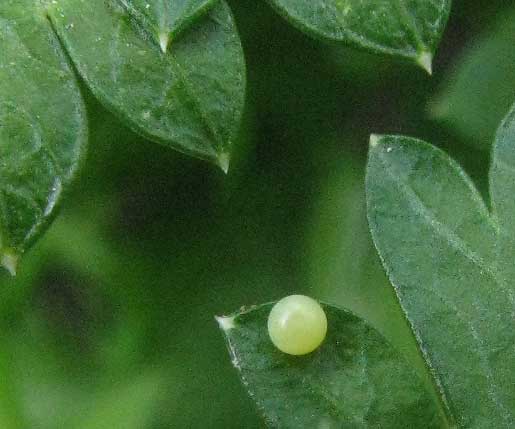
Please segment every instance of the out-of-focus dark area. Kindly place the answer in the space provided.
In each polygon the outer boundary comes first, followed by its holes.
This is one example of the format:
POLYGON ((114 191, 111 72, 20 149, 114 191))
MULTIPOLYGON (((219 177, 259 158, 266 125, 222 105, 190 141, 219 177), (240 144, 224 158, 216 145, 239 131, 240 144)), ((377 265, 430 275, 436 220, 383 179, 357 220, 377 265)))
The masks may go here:
POLYGON ((265 2, 231 0, 247 57, 248 79, 247 109, 230 173, 227 177, 208 164, 188 158, 131 133, 90 97, 91 139, 88 159, 74 190, 53 226, 24 258, 15 281, 2 272, 0 291, 0 429, 56 429, 261 428, 264 424, 233 369, 213 316, 238 310, 239 306, 271 301, 296 291, 349 308, 369 320, 417 365, 422 365, 369 237, 364 204, 364 173, 370 133, 404 134, 425 139, 446 150, 464 166, 488 199, 485 186, 491 139, 500 120, 515 98, 515 6, 506 1, 455 0, 449 24, 435 60, 433 78, 411 64, 315 41, 287 25, 265 2))

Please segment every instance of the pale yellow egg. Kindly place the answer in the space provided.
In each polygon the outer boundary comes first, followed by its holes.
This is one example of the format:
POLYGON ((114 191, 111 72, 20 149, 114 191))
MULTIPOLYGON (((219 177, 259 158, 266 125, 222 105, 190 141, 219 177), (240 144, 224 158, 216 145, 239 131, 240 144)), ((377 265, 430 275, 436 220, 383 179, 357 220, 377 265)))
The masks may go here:
POLYGON ((319 347, 325 338, 327 331, 327 320, 325 312, 319 303, 313 299, 309 297, 301 295, 291 295, 280 300, 273 307, 269 315, 268 322, 268 329, 269 335, 274 345, 280 350, 285 353, 293 355, 302 355, 310 353, 319 347))

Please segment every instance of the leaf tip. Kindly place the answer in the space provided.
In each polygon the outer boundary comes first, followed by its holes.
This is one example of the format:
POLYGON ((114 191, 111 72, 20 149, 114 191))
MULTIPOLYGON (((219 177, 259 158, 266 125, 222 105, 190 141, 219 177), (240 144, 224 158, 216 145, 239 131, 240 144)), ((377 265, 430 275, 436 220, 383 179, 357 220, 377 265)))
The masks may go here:
POLYGON ((432 65, 433 57, 432 53, 431 53, 427 51, 421 51, 416 59, 417 64, 421 67, 430 75, 432 75, 432 65))
POLYGON ((215 320, 216 320, 220 328, 221 329, 225 332, 226 332, 236 327, 235 320, 235 316, 215 316, 215 320))
POLYGON ((230 165, 230 157, 228 153, 224 152, 225 153, 220 153, 217 158, 217 162, 219 166, 225 174, 228 174, 229 169, 230 165))
POLYGON ((371 133, 369 142, 370 148, 375 148, 380 142, 383 136, 381 135, 376 134, 372 134, 371 133))
POLYGON ((165 54, 167 53, 170 41, 169 33, 164 31, 159 34, 159 44, 162 52, 165 54))
POLYGON ((16 276, 19 257, 18 255, 9 250, 7 250, 2 253, 0 260, 1 265, 10 273, 12 277, 16 276))

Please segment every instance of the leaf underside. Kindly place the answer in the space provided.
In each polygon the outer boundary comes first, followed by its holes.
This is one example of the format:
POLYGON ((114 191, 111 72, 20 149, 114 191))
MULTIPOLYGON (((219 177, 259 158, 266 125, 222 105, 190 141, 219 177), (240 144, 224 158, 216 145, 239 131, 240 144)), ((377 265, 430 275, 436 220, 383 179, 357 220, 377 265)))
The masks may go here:
POLYGON ((267 319, 273 304, 266 304, 232 316, 218 319, 227 340, 233 363, 239 372, 245 385, 263 413, 270 426, 281 428, 333 428, 350 427, 354 428, 377 427, 391 428, 414 427, 436 428, 442 426, 436 405, 415 372, 398 353, 381 335, 362 320, 348 312, 328 305, 324 305, 328 320, 328 335, 320 348, 307 356, 291 356, 283 353, 274 347, 268 336, 267 319))
POLYGON ((87 128, 84 107, 75 77, 57 39, 44 15, 36 13, 33 0, 3 0, 0 4, 0 45, 2 49, 0 58, 0 251, 3 265, 14 273, 16 266, 16 259, 42 232, 54 214, 55 208, 73 178, 85 147, 87 128))
POLYGON ((513 110, 498 131, 490 174, 490 191, 492 210, 488 209, 473 184, 460 167, 439 149, 418 140, 396 136, 372 137, 366 184, 369 222, 375 243, 390 279, 440 388, 440 394, 448 409, 450 422, 465 428, 512 428, 515 423, 515 368, 513 361, 515 350, 515 289, 513 280, 515 272, 515 222, 515 114, 513 110))
POLYGON ((308 34, 328 40, 345 43, 377 52, 406 58, 416 62, 430 72, 432 59, 445 27, 450 12, 451 0, 385 0, 373 1, 351 0, 268 0, 274 7, 292 23, 308 34))

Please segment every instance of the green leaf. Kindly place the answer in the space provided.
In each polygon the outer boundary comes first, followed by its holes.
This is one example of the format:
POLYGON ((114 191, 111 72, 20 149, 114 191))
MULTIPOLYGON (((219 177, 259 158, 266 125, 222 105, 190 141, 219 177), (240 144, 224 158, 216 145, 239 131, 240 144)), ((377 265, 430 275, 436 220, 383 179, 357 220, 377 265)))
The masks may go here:
POLYGON ((511 106, 515 89, 515 51, 513 47, 515 43, 515 8, 506 13, 500 14, 499 18, 488 32, 479 36, 459 57, 454 67, 445 79, 441 89, 428 105, 428 112, 431 118, 447 126, 460 137, 480 148, 489 149, 493 140, 497 126, 511 106))
POLYGON ((117 3, 100 0, 69 0, 50 5, 48 12, 57 31, 80 74, 96 96, 109 108, 142 135, 196 157, 213 161, 226 171, 228 167, 231 145, 236 133, 244 103, 245 71, 242 49, 232 16, 225 2, 218 2, 207 15, 181 34, 180 38, 170 44, 166 53, 134 22, 126 8, 117 3))
POLYGON ((514 267, 515 250, 514 205, 513 201, 515 177, 515 121, 513 111, 500 130, 496 141, 490 187, 493 211, 489 211, 471 181, 459 166, 440 150, 419 140, 393 136, 372 136, 367 176, 367 195, 369 223, 375 243, 400 302, 412 326, 448 410, 449 420, 464 428, 510 428, 515 421, 515 393, 513 357, 515 352, 515 332, 513 328, 515 310, 514 267))
POLYGON ((68 188, 76 172, 86 143, 87 129, 84 108, 76 80, 58 41, 42 11, 35 7, 32 0, 3 0, 0 5, 0 44, 2 51, 0 58, 0 184, 0 251, 1 263, 14 274, 17 259, 41 233, 49 223, 63 194, 68 188))
POLYGON ((151 2, 147 0, 118 0, 150 33, 159 44, 163 52, 167 51, 170 40, 175 40, 179 33, 193 23, 213 5, 218 0, 156 0, 151 2))
POLYGON ((324 305, 328 320, 328 335, 320 348, 307 356, 291 356, 283 353, 274 347, 268 336, 267 319, 273 304, 267 304, 227 317, 217 319, 227 339, 234 366, 238 369, 245 385, 272 427, 285 428, 299 428, 382 427, 386 428, 409 427, 438 428, 441 422, 436 405, 415 372, 387 341, 365 322, 348 312, 328 305, 324 305))
POLYGON ((269 0, 275 8, 291 22, 305 32, 314 36, 332 41, 342 42, 380 53, 412 59, 431 74, 432 59, 445 27, 450 12, 451 0, 385 0, 373 1, 349 0, 269 0))

